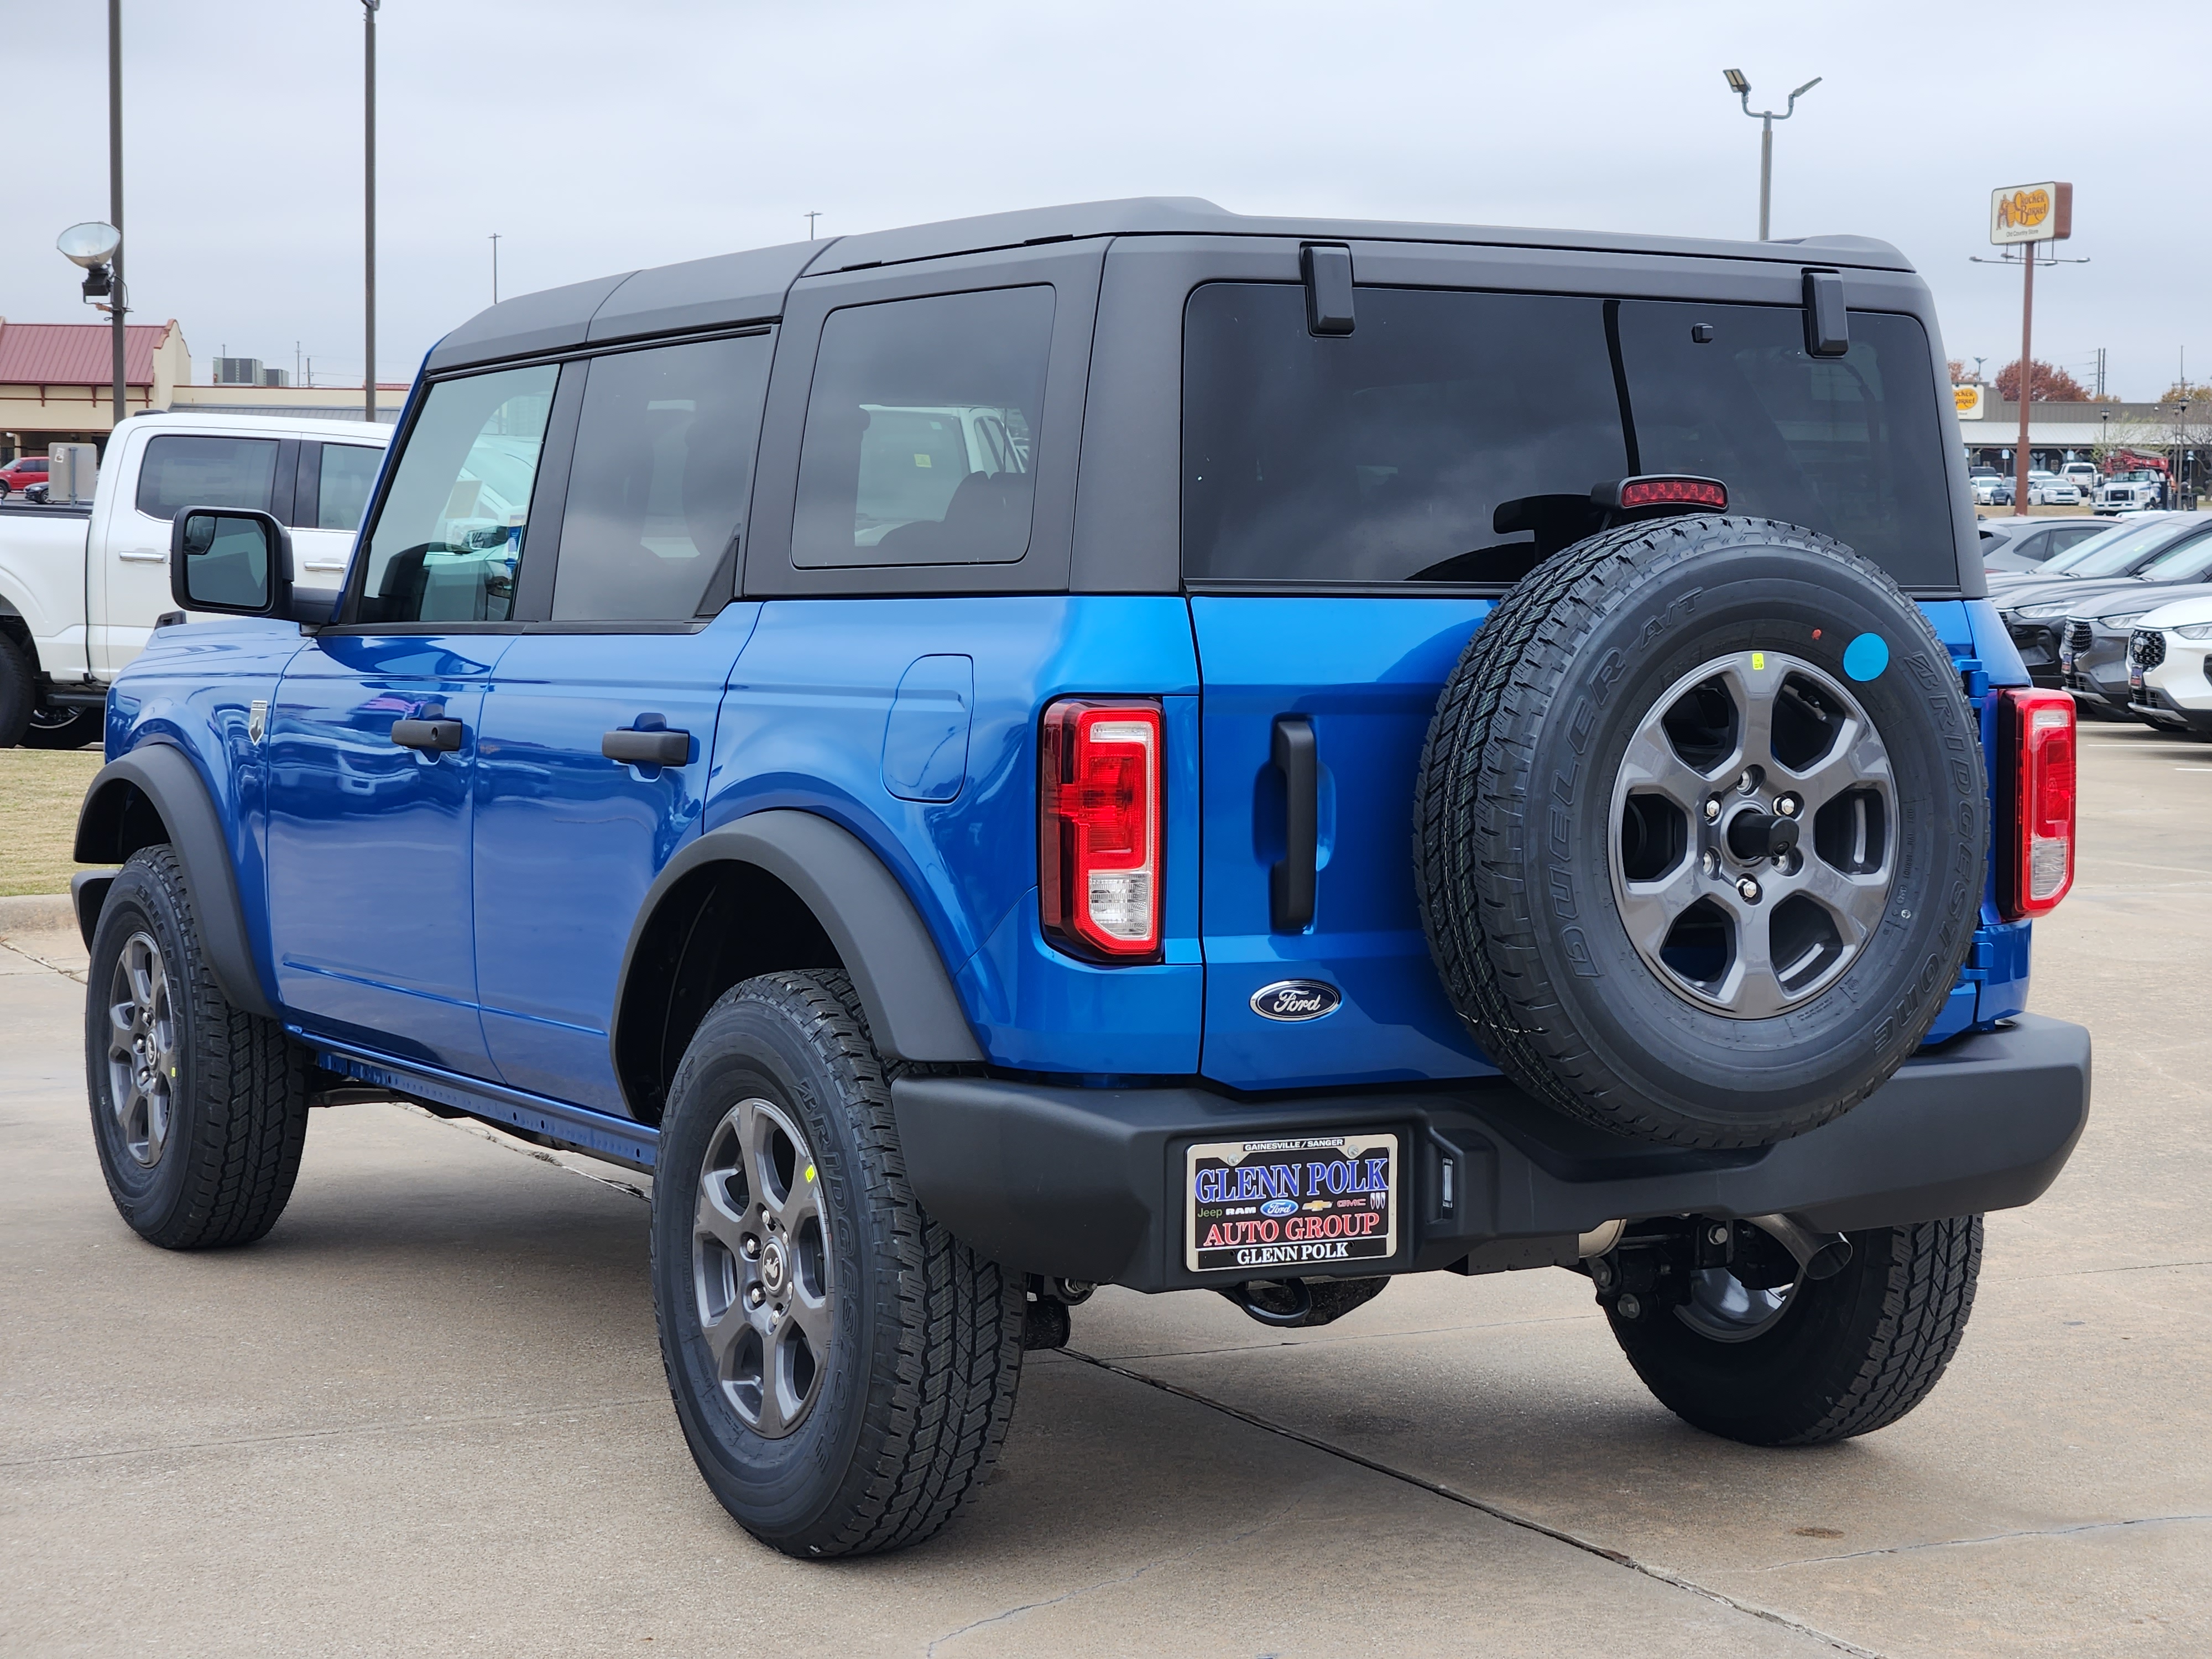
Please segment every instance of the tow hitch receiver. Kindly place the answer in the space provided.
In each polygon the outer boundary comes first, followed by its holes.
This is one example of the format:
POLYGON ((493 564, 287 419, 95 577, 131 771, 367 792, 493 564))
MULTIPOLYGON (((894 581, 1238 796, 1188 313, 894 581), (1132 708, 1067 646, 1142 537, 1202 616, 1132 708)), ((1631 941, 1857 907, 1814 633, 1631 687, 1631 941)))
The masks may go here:
POLYGON ((1852 1246, 1842 1234, 1815 1232, 1785 1215, 1767 1215, 1737 1221, 1692 1216, 1656 1218, 1634 1224, 1607 1252, 1585 1262, 1599 1301, 1619 1318, 1632 1321, 1675 1308, 1693 1319, 1701 1304, 1767 1304, 1777 1317, 1799 1285, 1830 1278, 1850 1263, 1852 1246))

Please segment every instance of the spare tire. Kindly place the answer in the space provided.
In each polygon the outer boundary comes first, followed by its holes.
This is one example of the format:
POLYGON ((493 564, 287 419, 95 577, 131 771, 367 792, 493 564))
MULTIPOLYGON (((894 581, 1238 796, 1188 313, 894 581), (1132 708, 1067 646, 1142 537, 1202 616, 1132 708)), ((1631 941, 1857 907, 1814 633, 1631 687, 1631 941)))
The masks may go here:
POLYGON ((1455 1006, 1492 1060, 1526 1091, 1564 1114, 1635 1139, 1705 1149, 1765 1145, 1817 1127, 1872 1093, 1922 1042, 1947 1000, 1977 926, 1989 837, 1987 792, 1976 730, 1950 657, 1923 614, 1882 572, 1827 537, 1771 520, 1696 514, 1617 527, 1565 549, 1518 584, 1475 633, 1445 685, 1425 745, 1414 806, 1418 894, 1431 953, 1455 1006))

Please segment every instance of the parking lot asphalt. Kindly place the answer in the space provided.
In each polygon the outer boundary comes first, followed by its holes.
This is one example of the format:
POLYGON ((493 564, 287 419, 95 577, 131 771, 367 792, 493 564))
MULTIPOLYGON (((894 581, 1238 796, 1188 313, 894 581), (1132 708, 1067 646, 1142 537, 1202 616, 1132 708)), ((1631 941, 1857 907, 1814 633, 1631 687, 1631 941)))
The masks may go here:
POLYGON ((1309 1654, 2200 1654, 2212 1650, 2212 1257, 2203 1219, 2212 1210, 2212 747, 2122 726, 2084 728, 2079 884, 2037 936, 2034 1006, 2089 1024, 2098 1041, 2093 1121, 2069 1169, 2038 1206, 1991 1217, 1978 1306, 1950 1375, 1918 1412, 1886 1431, 1818 1451, 1760 1451, 1698 1435, 1650 1400, 1617 1351, 1582 1279, 1565 1273, 1408 1279, 1339 1323, 1304 1334, 1261 1328, 1208 1292, 1149 1298, 1109 1290, 1075 1311, 1072 1351, 1030 1357, 1001 1470, 963 1519, 929 1545, 884 1559, 801 1565, 757 1546, 715 1506, 689 1463, 660 1375, 646 1271, 645 1204, 625 1174, 389 1104, 318 1112, 291 1209, 264 1243, 233 1253, 168 1255, 137 1242, 108 1205, 87 1131, 81 1056, 83 951, 70 934, 16 933, 0 952, 0 1653, 1309 1654))

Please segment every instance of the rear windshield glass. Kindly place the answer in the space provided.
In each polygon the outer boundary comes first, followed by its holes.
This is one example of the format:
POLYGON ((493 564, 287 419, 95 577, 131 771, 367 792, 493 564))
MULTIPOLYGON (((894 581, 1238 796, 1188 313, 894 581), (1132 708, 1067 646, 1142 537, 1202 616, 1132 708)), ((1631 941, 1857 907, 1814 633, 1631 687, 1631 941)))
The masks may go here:
POLYGON ((1601 526, 1592 486, 1636 473, 1688 473, 1726 483, 1732 512, 1775 517, 1837 537, 1911 586, 1955 587, 1958 572, 1931 356, 1918 321, 1899 314, 1852 312, 1847 356, 1809 357, 1797 308, 1361 287, 1351 336, 1318 338, 1308 332, 1303 289, 1292 285, 1217 283, 1196 290, 1187 308, 1184 380, 1183 571, 1190 578, 1291 582, 1513 581, 1543 557, 1601 526))

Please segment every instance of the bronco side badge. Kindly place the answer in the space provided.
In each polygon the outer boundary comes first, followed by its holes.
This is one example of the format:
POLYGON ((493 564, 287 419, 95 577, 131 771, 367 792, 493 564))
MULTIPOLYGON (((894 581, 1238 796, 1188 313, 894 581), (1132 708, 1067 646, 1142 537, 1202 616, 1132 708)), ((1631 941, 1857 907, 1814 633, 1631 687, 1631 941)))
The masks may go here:
POLYGON ((1276 1021, 1303 1022, 1321 1018, 1335 1011, 1343 999, 1336 988, 1322 981, 1309 980, 1291 980, 1270 984, 1255 992, 1249 1000, 1252 1009, 1264 1018, 1276 1021))
POLYGON ((258 744, 264 738, 268 705, 267 700, 255 699, 250 702, 247 727, 249 740, 258 744))

